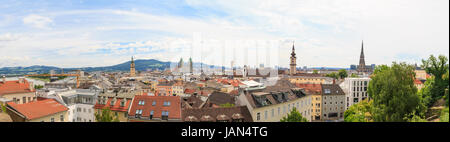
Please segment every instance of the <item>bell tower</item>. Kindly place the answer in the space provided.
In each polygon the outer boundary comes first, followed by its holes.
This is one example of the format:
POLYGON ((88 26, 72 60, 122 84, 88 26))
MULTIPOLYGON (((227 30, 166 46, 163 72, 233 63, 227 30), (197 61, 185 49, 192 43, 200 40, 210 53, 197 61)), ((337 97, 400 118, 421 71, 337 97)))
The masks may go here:
POLYGON ((290 75, 292 76, 297 73, 296 68, 296 56, 294 44, 293 42, 291 57, 290 58, 290 75))
POLYGON ((135 73, 135 65, 133 57, 131 59, 130 72, 130 77, 135 77, 136 76, 135 73))

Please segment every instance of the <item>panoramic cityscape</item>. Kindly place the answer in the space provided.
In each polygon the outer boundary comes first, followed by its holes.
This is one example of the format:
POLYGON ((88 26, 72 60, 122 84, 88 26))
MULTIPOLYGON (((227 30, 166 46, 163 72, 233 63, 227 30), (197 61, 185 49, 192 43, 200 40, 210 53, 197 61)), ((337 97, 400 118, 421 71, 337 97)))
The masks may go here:
POLYGON ((6 0, 1 2, 0 11, 0 122, 448 122, 449 66, 449 2, 444 0, 428 1, 423 0, 401 1, 365 1, 355 0, 333 1, 286 0, 274 1, 243 1, 176 0, 160 1, 94 1, 72 0, 62 2, 42 1, 29 2, 6 0))

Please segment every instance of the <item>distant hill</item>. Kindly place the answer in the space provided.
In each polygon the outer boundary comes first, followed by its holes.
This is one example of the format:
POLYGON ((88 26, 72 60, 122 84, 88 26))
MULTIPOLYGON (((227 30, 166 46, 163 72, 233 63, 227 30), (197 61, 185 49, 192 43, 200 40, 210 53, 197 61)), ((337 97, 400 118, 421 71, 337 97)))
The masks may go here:
MULTIPOLYGON (((6 67, 0 68, 0 75, 14 76, 18 75, 31 74, 38 74, 49 73, 51 69, 52 70, 55 70, 56 73, 59 73, 62 69, 58 67, 49 66, 37 65, 33 65, 35 66, 23 67, 6 67)), ((150 59, 146 60, 135 60, 135 66, 137 71, 143 71, 159 69, 159 70, 163 70, 170 67, 171 62, 164 62, 153 59, 150 59)), ((87 72, 102 71, 110 72, 117 71, 129 71, 130 67, 131 61, 128 61, 123 63, 111 66, 99 67, 94 67, 72 68, 63 68, 64 72, 67 72, 73 70, 77 70, 79 69, 87 72)))

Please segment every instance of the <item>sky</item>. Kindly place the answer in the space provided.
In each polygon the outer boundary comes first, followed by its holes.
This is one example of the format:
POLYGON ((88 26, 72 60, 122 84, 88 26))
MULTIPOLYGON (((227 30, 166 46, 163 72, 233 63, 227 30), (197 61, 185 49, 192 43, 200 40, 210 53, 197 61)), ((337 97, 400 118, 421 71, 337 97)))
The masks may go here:
POLYGON ((258 65, 288 67, 291 50, 294 43, 298 67, 342 67, 347 68, 352 64, 358 64, 362 41, 364 41, 364 48, 366 64, 390 64, 394 61, 420 64, 421 60, 428 57, 432 54, 449 56, 449 0, 290 0, 124 0, 26 0, 0 0, 0 67, 43 65, 66 67, 109 66, 129 61, 132 55, 137 59, 157 59, 163 61, 178 61, 181 57, 186 62, 191 56, 194 62, 203 62, 208 64, 230 66, 233 60, 236 66, 260 66, 258 65))

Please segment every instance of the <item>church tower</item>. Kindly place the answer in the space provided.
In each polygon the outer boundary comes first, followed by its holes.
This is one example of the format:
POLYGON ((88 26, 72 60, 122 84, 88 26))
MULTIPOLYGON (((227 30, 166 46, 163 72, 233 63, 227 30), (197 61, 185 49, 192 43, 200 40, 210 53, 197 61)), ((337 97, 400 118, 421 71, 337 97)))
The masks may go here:
POLYGON ((136 76, 135 73, 135 65, 133 57, 131 59, 130 72, 130 77, 135 77, 136 76))
POLYGON ((366 72, 366 71, 365 67, 366 69, 365 60, 364 53, 363 44, 363 40, 362 42, 361 51, 360 56, 359 65, 357 69, 358 72, 366 72))
POLYGON ((293 44, 292 51, 290 59, 290 74, 292 77, 295 73, 296 75, 296 56, 295 52, 294 43, 293 44))

